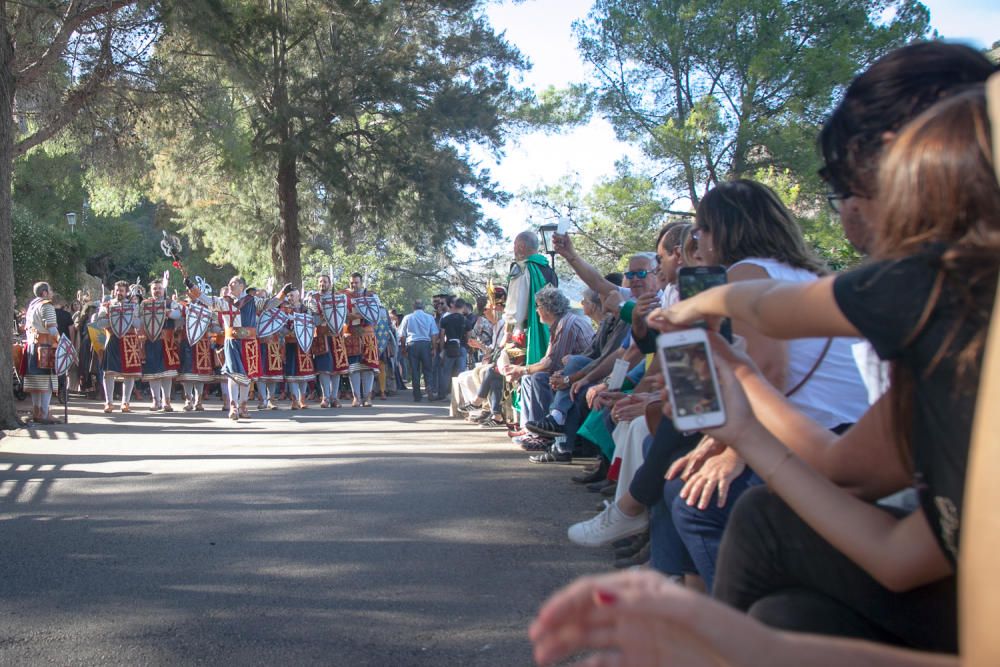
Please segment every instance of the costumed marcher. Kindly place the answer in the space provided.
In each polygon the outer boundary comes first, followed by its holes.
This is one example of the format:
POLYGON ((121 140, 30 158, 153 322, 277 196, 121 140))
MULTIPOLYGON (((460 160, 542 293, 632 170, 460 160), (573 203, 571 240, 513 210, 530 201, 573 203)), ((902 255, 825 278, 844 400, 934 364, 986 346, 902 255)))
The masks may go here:
MULTIPOLYGON (((191 296, 220 313, 225 332, 223 375, 227 377, 230 420, 249 419, 247 405, 251 381, 259 377, 261 362, 260 347, 256 335, 258 311, 264 309, 267 300, 246 293, 247 284, 243 276, 235 276, 228 282, 229 296, 213 297, 203 293, 189 278, 184 280, 191 296)), ((282 300, 292 287, 290 283, 285 285, 276 298, 282 300)))
POLYGON ((285 337, 285 358, 284 371, 285 382, 291 397, 291 410, 307 409, 306 399, 308 383, 316 378, 313 357, 311 353, 316 327, 316 316, 305 307, 298 290, 292 290, 288 295, 288 302, 284 307, 289 314, 289 320, 286 326, 288 331, 285 337))
POLYGON ((121 406, 121 411, 125 413, 131 412, 130 401, 136 382, 141 376, 143 347, 141 338, 137 330, 139 323, 138 306, 129 294, 129 284, 122 279, 114 284, 111 299, 102 304, 95 319, 94 324, 107 330, 102 369, 105 400, 104 413, 110 413, 113 409, 114 386, 116 381, 123 382, 121 406))
POLYGON ((149 284, 150 296, 139 304, 139 314, 141 329, 145 339, 144 346, 144 357, 142 365, 142 379, 149 384, 152 402, 151 411, 172 412, 171 399, 173 378, 177 376, 181 361, 179 348, 174 335, 176 322, 181 316, 180 310, 174 302, 165 296, 165 288, 162 281, 156 279, 149 284))
MULTIPOLYGON (((538 236, 534 231, 526 230, 516 236, 514 242, 514 261, 511 265, 508 276, 507 293, 508 297, 504 313, 508 341, 513 340, 523 331, 526 342, 523 365, 535 364, 545 355, 549 341, 548 327, 542 323, 534 306, 536 293, 548 284, 558 288, 558 278, 546 257, 538 252, 539 246, 538 236)), ((512 394, 512 407, 519 411, 519 394, 516 389, 512 394)))
POLYGON ((343 294, 337 294, 332 291, 332 278, 324 273, 317 276, 319 291, 306 300, 306 304, 317 316, 319 322, 313 344, 314 366, 323 395, 320 407, 340 407, 339 396, 342 376, 348 373, 350 369, 343 328, 347 312, 346 300, 343 294))
POLYGON ((380 306, 379 316, 375 328, 376 341, 379 355, 380 365, 378 376, 379 398, 383 400, 387 399, 387 382, 394 382, 395 376, 393 372, 394 360, 398 352, 398 344, 397 333, 390 320, 388 312, 384 306, 380 306))
POLYGON ((276 402, 278 385, 283 381, 285 348, 283 325, 287 316, 283 310, 282 303, 275 299, 267 299, 273 287, 273 278, 268 281, 268 289, 257 294, 265 299, 265 305, 258 316, 258 339, 261 352, 261 372, 256 381, 258 403, 257 410, 276 410, 280 408, 276 402))
MULTIPOLYGON (((182 384, 185 400, 184 411, 204 410, 203 399, 204 389, 206 385, 217 381, 213 343, 212 325, 217 321, 217 315, 198 301, 180 304, 183 326, 177 327, 174 332, 179 341, 180 369, 177 378, 182 384)), ((211 287, 197 276, 196 281, 203 292, 211 295, 211 287)))
POLYGON ((53 370, 55 359, 55 350, 59 339, 55 309, 51 301, 51 291, 48 282, 38 282, 33 287, 34 298, 27 307, 25 321, 27 339, 26 362, 27 370, 24 379, 24 390, 30 394, 32 406, 32 419, 35 423, 52 424, 57 422, 50 418, 49 412, 52 394, 57 385, 53 370))
POLYGON ((353 396, 352 405, 370 407, 375 373, 379 372, 379 357, 374 328, 381 305, 376 295, 365 288, 362 275, 354 272, 351 276, 350 289, 345 292, 348 296, 348 321, 345 327, 345 341, 350 369, 350 379, 353 396))

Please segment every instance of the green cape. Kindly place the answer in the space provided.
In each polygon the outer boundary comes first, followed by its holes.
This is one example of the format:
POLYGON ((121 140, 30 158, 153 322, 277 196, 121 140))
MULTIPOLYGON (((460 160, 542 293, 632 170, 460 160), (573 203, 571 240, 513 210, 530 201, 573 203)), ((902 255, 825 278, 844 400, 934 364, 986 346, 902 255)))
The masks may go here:
MULTIPOLYGON (((529 298, 529 308, 527 318, 527 325, 525 330, 527 342, 525 365, 533 364, 543 358, 547 350, 549 341, 549 327, 540 321, 535 306, 535 295, 547 284, 539 266, 549 266, 548 258, 543 255, 536 253, 525 259, 525 266, 528 272, 530 281, 529 298)), ((520 409, 519 391, 515 388, 512 394, 512 404, 515 409, 520 409)))

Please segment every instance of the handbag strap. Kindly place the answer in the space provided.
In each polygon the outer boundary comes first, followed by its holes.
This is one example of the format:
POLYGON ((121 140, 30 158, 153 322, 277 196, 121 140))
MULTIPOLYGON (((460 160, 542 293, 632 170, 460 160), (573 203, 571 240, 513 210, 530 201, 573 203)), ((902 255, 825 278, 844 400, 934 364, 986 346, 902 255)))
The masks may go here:
POLYGON ((811 378, 820 366, 831 348, 833 341, 833 337, 827 338, 826 342, 820 354, 811 368, 798 384, 784 394, 787 399, 800 390, 811 378))

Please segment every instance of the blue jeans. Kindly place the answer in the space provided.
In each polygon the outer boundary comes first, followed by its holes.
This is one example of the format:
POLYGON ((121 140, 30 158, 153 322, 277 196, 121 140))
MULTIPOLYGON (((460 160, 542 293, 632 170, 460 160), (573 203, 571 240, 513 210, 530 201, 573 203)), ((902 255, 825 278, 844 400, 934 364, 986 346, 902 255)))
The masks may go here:
POLYGON ((553 399, 553 395, 549 381, 550 376, 549 372, 537 372, 522 377, 520 381, 521 399, 520 397, 521 423, 524 424, 530 421, 537 421, 541 419, 548 413, 549 407, 553 399))
POLYGON ((421 400, 420 378, 422 373, 428 394, 433 392, 431 365, 431 341, 416 341, 408 344, 407 348, 411 374, 412 390, 414 400, 421 400))
POLYGON ((485 374, 478 395, 479 398, 489 400, 491 412, 495 415, 499 415, 503 414, 501 402, 503 397, 505 381, 502 375, 497 371, 495 367, 491 367, 485 374))
MULTIPOLYGON (((560 411, 565 418, 573 404, 573 400, 570 396, 569 388, 556 391, 550 403, 550 409, 555 409, 560 411)), ((593 360, 583 355, 571 355, 562 370, 563 375, 568 376, 580 370, 593 360)))
POLYGON ((720 509, 717 504, 717 496, 713 495, 708 507, 704 510, 688 505, 686 501, 677 495, 683 486, 683 480, 674 480, 664 483, 664 503, 670 502, 670 513, 677 531, 698 573, 704 580, 709 593, 711 593, 716 571, 716 564, 723 533, 736 502, 747 490, 764 482, 747 466, 744 471, 730 484, 726 505, 720 509), (673 497, 673 501, 669 501, 669 492, 673 497))
POLYGON ((464 350, 461 350, 459 356, 455 357, 449 357, 446 353, 442 352, 441 365, 441 369, 437 394, 440 398, 451 394, 451 380, 466 368, 467 364, 467 357, 464 350))

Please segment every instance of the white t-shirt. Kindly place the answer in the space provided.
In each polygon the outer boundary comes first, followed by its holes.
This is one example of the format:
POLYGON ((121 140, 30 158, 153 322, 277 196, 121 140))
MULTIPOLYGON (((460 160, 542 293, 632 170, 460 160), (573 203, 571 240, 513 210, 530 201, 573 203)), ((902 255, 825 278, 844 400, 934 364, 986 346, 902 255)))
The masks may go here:
MULTIPOLYGON (((861 341, 857 338, 835 338, 819 366, 805 384, 789 397, 789 401, 810 417, 827 428, 857 421, 869 407, 868 394, 854 357, 852 346, 861 341)), ((786 392, 796 387, 815 365, 828 341, 824 338, 806 338, 787 341, 789 367, 786 376, 786 386, 780 389, 786 392)), ((795 268, 773 259, 747 258, 729 267, 745 264, 757 266, 765 270, 772 279, 793 282, 807 282, 816 280, 817 276, 806 270, 795 268)))

